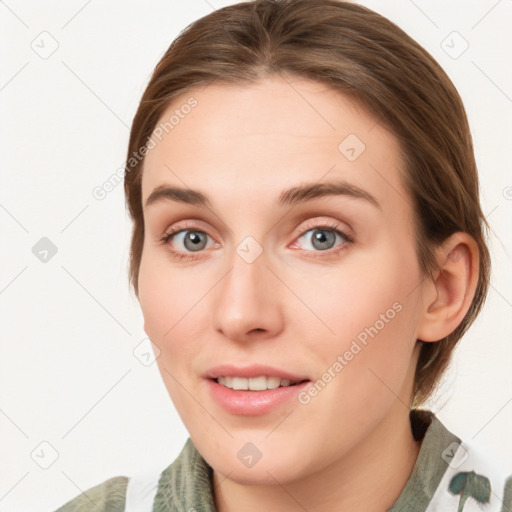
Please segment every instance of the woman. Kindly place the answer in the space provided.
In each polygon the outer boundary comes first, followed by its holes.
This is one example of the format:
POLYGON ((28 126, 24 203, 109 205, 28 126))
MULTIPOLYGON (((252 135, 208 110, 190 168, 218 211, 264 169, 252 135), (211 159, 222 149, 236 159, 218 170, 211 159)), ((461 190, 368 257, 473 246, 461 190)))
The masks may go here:
POLYGON ((459 340, 480 312, 489 284, 490 260, 485 240, 486 223, 479 202, 478 179, 470 132, 462 102, 451 81, 431 56, 392 22, 364 7, 336 0, 257 0, 224 7, 196 21, 180 34, 158 64, 142 98, 131 129, 125 177, 126 200, 133 221, 130 279, 142 307, 145 331, 159 351, 158 364, 162 378, 190 436, 180 455, 165 471, 142 479, 114 477, 64 505, 59 512, 99 509, 113 511, 351 510, 364 511, 505 511, 511 508, 512 477, 497 470, 485 457, 446 428, 433 413, 420 407, 435 389, 459 340))

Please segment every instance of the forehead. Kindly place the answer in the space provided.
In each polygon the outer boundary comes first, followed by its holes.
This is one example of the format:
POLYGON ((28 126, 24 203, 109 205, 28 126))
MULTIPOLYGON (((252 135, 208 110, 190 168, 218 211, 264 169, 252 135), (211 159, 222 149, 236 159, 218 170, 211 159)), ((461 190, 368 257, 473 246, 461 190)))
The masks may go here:
POLYGON ((234 188, 245 197, 257 195, 264 197, 303 182, 320 181, 341 178, 371 191, 372 195, 381 196, 390 193, 382 188, 386 186, 405 196, 400 179, 401 158, 397 139, 355 101, 323 84, 301 78, 273 76, 248 85, 239 85, 214 83, 208 86, 198 86, 175 98, 162 115, 152 136, 154 146, 145 158, 142 185, 143 202, 155 187, 164 184, 199 189, 212 196, 224 197, 234 188))

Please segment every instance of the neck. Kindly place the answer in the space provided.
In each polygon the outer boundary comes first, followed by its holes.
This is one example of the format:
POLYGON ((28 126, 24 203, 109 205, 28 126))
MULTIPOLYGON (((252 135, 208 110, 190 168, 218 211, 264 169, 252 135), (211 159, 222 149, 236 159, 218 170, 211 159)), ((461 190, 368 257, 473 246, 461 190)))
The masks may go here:
POLYGON ((398 497, 410 476, 417 458, 421 443, 414 440, 411 429, 408 410, 398 400, 395 405, 395 410, 380 424, 374 430, 371 435, 333 464, 293 482, 271 485, 245 485, 226 478, 214 471, 213 478, 216 506, 219 512, 278 510, 285 512, 295 512, 299 510, 314 510, 318 512, 337 510, 364 510, 368 512, 381 512, 391 507, 398 497))

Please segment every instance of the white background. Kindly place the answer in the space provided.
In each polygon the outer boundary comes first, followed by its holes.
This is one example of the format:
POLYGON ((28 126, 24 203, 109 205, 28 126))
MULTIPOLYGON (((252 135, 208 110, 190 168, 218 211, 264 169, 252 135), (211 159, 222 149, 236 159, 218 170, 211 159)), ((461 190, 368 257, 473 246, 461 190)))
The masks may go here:
MULTIPOLYGON (((188 435, 166 392, 155 364, 145 367, 132 352, 145 337, 142 316, 127 279, 130 228, 121 183, 101 201, 94 198, 91 191, 123 166, 131 121, 152 70, 178 32, 194 20, 232 2, 198 0, 176 1, 66 1, 6 0, 0 3, 0 224, 1 228, 0 297, 1 332, 0 378, 0 511, 52 511, 82 491, 115 475, 131 475, 147 466, 166 467, 179 453, 188 435), (31 249, 42 237, 48 237, 59 250, 47 263, 40 262, 31 249), (59 47, 45 60, 37 54, 53 47, 59 47)), ((432 406, 446 426, 462 438, 483 444, 500 464, 512 461, 512 259, 511 226, 512 214, 510 157, 512 125, 512 73, 510 64, 512 1, 376 0, 361 2, 393 20, 425 47, 447 71, 463 98, 470 118, 481 179, 483 209, 494 231, 491 242, 493 265, 492 285, 485 308, 460 347, 442 392, 432 406), (464 39, 470 46, 459 58, 451 58, 463 48, 464 39)))

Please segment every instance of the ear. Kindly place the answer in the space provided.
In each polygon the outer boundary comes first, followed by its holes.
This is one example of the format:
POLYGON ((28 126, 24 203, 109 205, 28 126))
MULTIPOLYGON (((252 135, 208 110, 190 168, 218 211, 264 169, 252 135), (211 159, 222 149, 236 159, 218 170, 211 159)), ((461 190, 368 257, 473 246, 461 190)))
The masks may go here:
POLYGON ((453 332, 462 321, 470 306, 474 296, 478 282, 479 272, 479 254, 478 247, 474 239, 468 233, 458 232, 450 236, 436 249, 436 256, 439 266, 432 279, 425 280, 423 287, 423 302, 424 306, 418 326, 417 338, 422 341, 431 342, 440 340, 453 332))

